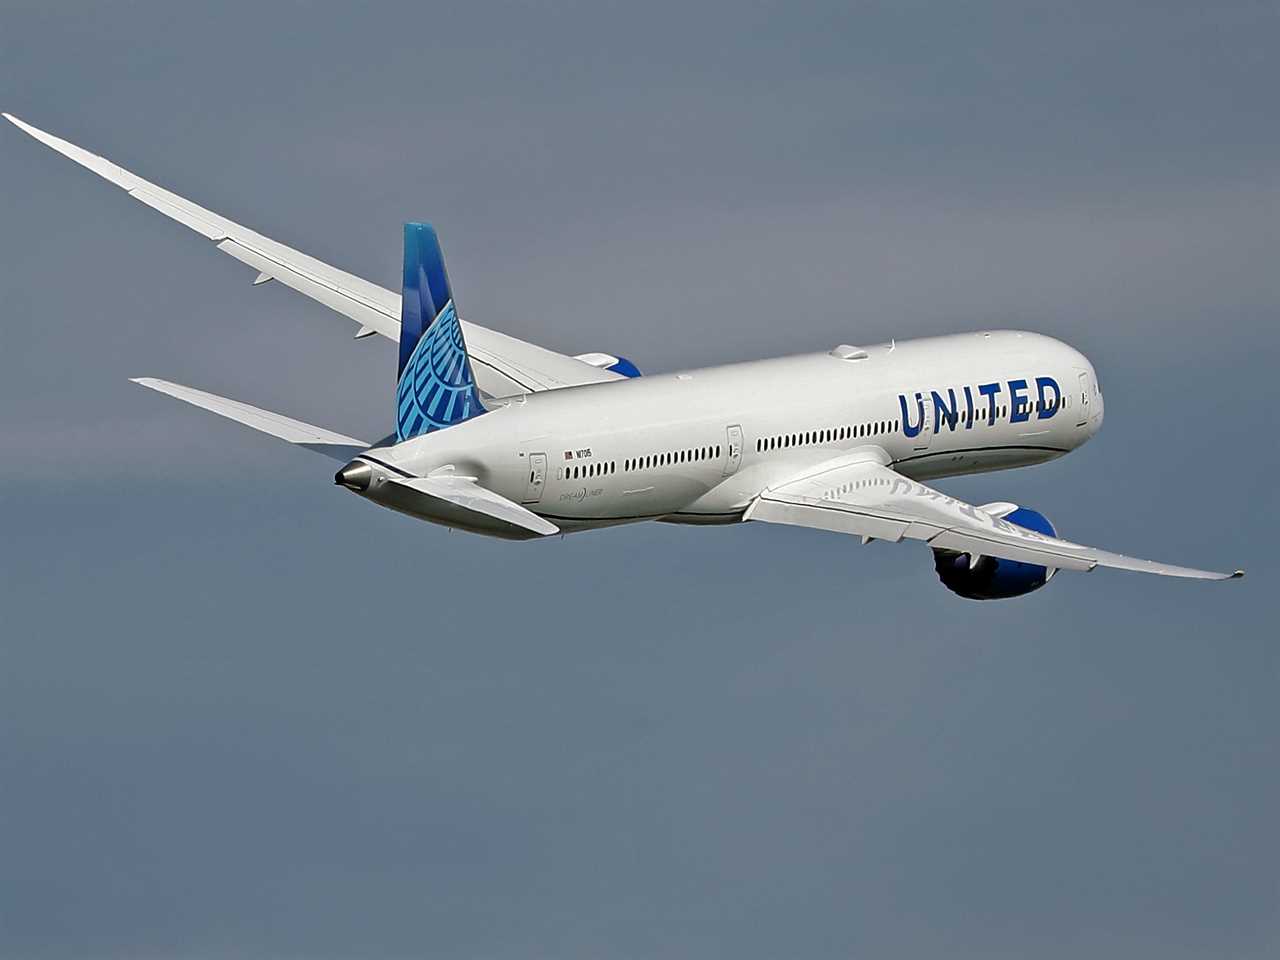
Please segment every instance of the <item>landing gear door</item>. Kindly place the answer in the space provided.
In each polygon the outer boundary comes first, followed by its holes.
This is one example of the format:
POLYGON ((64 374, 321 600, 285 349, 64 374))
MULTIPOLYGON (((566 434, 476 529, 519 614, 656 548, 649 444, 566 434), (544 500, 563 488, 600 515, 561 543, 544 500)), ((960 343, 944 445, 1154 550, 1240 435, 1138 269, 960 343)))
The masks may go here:
POLYGON ((527 487, 522 503, 535 503, 540 501, 545 484, 547 463, 547 457, 545 453, 534 453, 529 455, 528 461, 527 487))
POLYGON ((741 464, 743 443, 743 432, 740 425, 731 425, 726 428, 726 454, 723 475, 727 477, 735 473, 741 464))

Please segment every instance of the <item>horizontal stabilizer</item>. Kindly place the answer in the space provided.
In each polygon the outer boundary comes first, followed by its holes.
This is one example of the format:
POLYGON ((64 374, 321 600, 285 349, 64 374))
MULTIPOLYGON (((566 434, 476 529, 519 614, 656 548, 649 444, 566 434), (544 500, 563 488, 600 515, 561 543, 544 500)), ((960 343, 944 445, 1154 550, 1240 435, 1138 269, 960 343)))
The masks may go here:
POLYGON ((469 477, 427 477, 397 479, 392 482, 417 494, 446 502, 466 512, 477 514, 543 536, 553 535, 560 532, 558 527, 522 506, 483 487, 469 477))
POLYGON ((338 459, 348 459, 367 449, 369 445, 362 441, 244 403, 174 383, 154 378, 131 378, 133 382, 202 408, 266 434, 338 459))

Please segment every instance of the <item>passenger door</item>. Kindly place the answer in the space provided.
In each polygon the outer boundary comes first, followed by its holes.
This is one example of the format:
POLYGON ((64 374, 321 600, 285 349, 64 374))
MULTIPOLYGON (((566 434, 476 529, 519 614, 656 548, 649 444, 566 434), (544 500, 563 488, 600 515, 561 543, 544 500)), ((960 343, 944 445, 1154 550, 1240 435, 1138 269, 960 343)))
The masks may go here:
POLYGON ((1091 413, 1089 404, 1090 388, 1088 374, 1081 371, 1078 375, 1078 398, 1079 404, 1076 417, 1076 426, 1084 426, 1087 422, 1091 413))
POLYGON ((740 425, 731 425, 726 428, 726 455, 723 475, 727 477, 735 473, 741 464, 743 441, 743 432, 740 425))
POLYGON ((922 421, 920 431, 914 439, 913 450, 926 450, 930 445, 934 428, 934 408, 932 396, 922 398, 922 421))
POLYGON ((522 503, 535 503, 540 501, 545 483, 547 462, 547 457, 545 453, 534 453, 529 455, 527 488, 522 503))

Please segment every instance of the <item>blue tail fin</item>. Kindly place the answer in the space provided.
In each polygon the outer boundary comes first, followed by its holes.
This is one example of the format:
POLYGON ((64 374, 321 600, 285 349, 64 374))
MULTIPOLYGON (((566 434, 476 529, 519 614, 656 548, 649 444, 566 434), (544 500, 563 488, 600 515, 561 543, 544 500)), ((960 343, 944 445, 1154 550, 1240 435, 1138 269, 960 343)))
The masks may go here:
POLYGON ((437 235, 428 223, 407 223, 404 229, 404 269, 397 395, 397 440, 403 440, 467 420, 485 412, 479 397, 453 300, 437 235))

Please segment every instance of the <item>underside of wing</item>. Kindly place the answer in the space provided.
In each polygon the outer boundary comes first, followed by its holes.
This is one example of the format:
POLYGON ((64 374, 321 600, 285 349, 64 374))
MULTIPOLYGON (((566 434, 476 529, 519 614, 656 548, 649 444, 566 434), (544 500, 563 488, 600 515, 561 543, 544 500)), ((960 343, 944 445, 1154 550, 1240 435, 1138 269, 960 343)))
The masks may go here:
MULTIPOLYGON (((255 283, 275 280, 359 323, 358 337, 377 333, 394 341, 399 339, 401 307, 400 295, 270 239, 191 202, 116 165, 110 161, 5 113, 4 117, 38 141, 126 191, 131 196, 216 243, 219 249, 258 271, 255 283)), ((620 379, 622 375, 463 320, 462 325, 480 389, 496 397, 620 379)))
POLYGON ((996 514, 946 495, 895 472, 870 455, 854 454, 837 459, 763 492, 750 506, 744 519, 804 526, 895 542, 906 539, 922 541, 935 549, 1039 565, 1052 569, 1091 570, 1099 566, 1191 579, 1222 580, 1242 576, 1244 572, 1221 573, 1133 558, 1049 536, 1008 521, 996 514))

